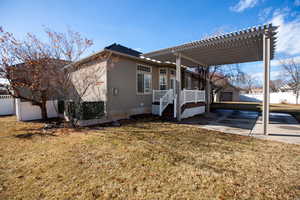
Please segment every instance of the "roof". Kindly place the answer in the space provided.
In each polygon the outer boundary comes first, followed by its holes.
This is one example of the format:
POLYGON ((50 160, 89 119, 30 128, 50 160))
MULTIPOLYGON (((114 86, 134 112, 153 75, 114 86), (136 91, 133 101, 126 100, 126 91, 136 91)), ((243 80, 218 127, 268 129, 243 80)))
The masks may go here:
POLYGON ((114 44, 108 46, 103 49, 106 49, 111 50, 121 53, 127 54, 133 56, 139 57, 139 56, 143 53, 132 49, 119 44, 114 43, 114 44))
POLYGON ((104 53, 114 54, 118 56, 120 56, 128 58, 147 63, 151 64, 162 65, 172 66, 175 67, 175 64, 173 63, 163 63, 159 61, 141 56, 143 54, 142 53, 127 47, 115 43, 111 45, 110 45, 99 51, 79 60, 69 64, 64 67, 64 69, 66 69, 72 66, 77 66, 90 61, 98 58, 103 56, 100 56, 106 54, 104 53))
POLYGON ((191 42, 172 47, 166 48, 143 54, 143 56, 164 62, 176 62, 176 54, 181 53, 181 64, 189 67, 198 66, 207 66, 238 63, 258 61, 263 60, 263 37, 266 32, 270 38, 270 59, 273 59, 275 50, 276 38, 276 32, 275 31, 278 27, 273 26, 273 24, 263 25, 225 34, 191 42))

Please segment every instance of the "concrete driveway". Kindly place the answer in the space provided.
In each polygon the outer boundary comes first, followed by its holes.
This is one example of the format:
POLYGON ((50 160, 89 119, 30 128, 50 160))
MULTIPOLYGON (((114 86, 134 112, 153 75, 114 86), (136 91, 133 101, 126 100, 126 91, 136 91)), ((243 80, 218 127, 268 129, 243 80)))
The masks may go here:
POLYGON ((185 123, 200 124, 200 127, 212 130, 215 130, 223 132, 236 134, 250 136, 263 139, 272 140, 296 144, 300 144, 300 125, 295 118, 288 114, 280 113, 270 113, 270 117, 269 134, 268 136, 263 135, 262 118, 260 112, 250 111, 226 110, 219 109, 212 112, 213 113, 209 116, 200 117, 197 121, 197 118, 192 118, 185 121, 185 123))

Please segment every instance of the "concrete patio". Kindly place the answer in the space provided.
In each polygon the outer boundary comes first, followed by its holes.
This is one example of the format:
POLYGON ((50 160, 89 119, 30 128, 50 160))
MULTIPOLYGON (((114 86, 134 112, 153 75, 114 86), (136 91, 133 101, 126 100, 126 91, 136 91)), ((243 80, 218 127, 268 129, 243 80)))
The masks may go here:
POLYGON ((252 136, 258 138, 277 141, 296 144, 300 144, 300 125, 293 116, 289 114, 279 113, 270 113, 269 135, 264 135, 263 132, 262 116, 259 112, 251 111, 227 110, 218 109, 218 110, 213 111, 211 115, 207 116, 197 117, 184 121, 184 123, 193 124, 200 124, 200 128, 205 128, 211 130, 215 130, 223 132, 248 136, 252 136))

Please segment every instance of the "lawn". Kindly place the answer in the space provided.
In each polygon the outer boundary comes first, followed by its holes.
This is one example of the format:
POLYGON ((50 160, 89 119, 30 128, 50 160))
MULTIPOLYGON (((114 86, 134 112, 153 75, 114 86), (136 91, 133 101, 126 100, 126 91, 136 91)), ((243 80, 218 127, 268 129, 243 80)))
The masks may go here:
MULTIPOLYGON (((212 109, 228 109, 245 110, 262 111, 262 105, 261 103, 251 102, 224 102, 220 103, 216 103, 212 104, 212 109)), ((300 105, 290 104, 271 104, 270 107, 270 111, 273 112, 288 113, 292 115, 300 122, 300 105)))
POLYGON ((142 119, 123 123, 121 127, 88 128, 77 130, 61 128, 45 132, 41 131, 42 123, 16 122, 14 117, 0 117, 0 199, 107 199, 282 199, 300 199, 300 145, 295 145, 261 140, 243 136, 227 134, 206 130, 191 126, 164 122, 158 120, 142 119))

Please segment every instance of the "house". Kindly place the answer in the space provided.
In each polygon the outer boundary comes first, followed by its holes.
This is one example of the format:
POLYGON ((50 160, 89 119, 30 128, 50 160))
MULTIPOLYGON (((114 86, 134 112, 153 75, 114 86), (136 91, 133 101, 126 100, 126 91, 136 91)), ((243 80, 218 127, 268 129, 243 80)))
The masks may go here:
POLYGON ((240 93, 241 89, 232 85, 233 84, 228 84, 225 86, 221 88, 223 89, 218 90, 215 94, 215 98, 216 102, 227 101, 236 101, 234 102, 240 101, 240 93))
POLYGON ((9 94, 6 88, 2 86, 1 85, 0 83, 0 95, 8 95, 9 94))
POLYGON ((46 106, 48 117, 51 118, 58 117, 56 106, 56 100, 61 96, 63 96, 61 86, 64 78, 64 74, 62 70, 61 70, 65 65, 71 63, 64 60, 55 59, 51 58, 52 59, 42 59, 36 60, 34 65, 37 66, 41 63, 47 63, 48 67, 42 66, 44 67, 37 72, 33 70, 37 69, 34 66, 33 68, 31 63, 20 63, 10 66, 6 67, 6 72, 11 81, 9 87, 13 96, 17 97, 15 105, 16 106, 15 111, 16 111, 17 119, 21 121, 25 121, 41 119, 41 113, 40 104, 43 98, 46 99, 46 106), (40 82, 39 80, 44 80, 40 82))
MULTIPOLYGON (((86 125, 110 121, 127 118, 133 115, 149 113, 159 115, 163 115, 165 110, 170 110, 172 117, 174 114, 174 91, 176 84, 176 65, 173 63, 164 63, 151 59, 142 57, 140 52, 126 47, 119 44, 113 44, 106 47, 101 51, 81 60, 64 67, 72 72, 72 79, 75 90, 83 101, 87 102, 100 101, 104 102, 104 109, 105 115, 100 119, 81 122, 81 125, 86 125), (86 85, 91 75, 94 80, 97 79, 96 83, 85 89, 80 86, 86 85), (80 93, 83 89, 85 93, 80 93)), ((183 107, 182 114, 183 118, 202 113, 205 111, 205 91, 203 90, 205 85, 205 79, 199 79, 199 73, 191 72, 185 67, 181 71, 182 87, 182 101, 183 107)))
POLYGON ((214 95, 214 99, 216 102, 227 101, 239 101, 240 93, 241 89, 232 85, 228 79, 228 78, 223 75, 218 73, 215 73, 210 75, 211 77, 211 83, 214 95))

